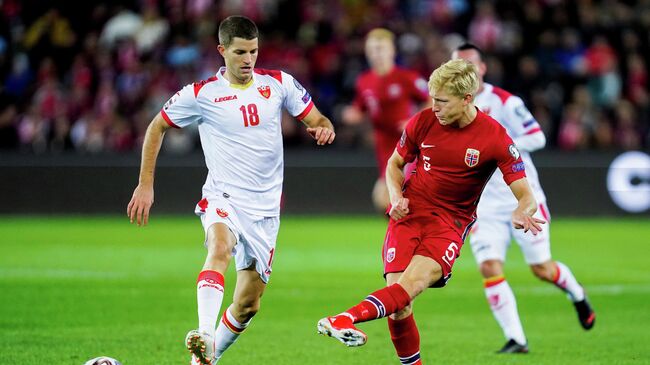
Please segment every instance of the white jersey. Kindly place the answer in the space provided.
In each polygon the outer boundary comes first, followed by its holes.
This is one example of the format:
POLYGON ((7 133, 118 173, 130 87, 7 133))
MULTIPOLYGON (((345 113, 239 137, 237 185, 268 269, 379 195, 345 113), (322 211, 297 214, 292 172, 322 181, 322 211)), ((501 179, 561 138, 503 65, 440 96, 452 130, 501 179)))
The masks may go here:
POLYGON ((163 117, 172 127, 181 128, 197 123, 208 172, 203 189, 203 197, 219 194, 227 197, 232 204, 250 214, 270 217, 279 215, 283 178, 283 146, 281 128, 282 107, 286 108, 290 114, 300 119, 307 115, 314 105, 308 92, 290 75, 282 71, 255 69, 251 83, 245 86, 231 84, 224 76, 226 67, 222 67, 216 75, 206 80, 186 86, 169 99, 160 112, 163 117))
MULTIPOLYGON (((522 99, 488 83, 484 83, 484 89, 475 98, 475 105, 482 111, 496 120, 506 129, 508 134, 517 145, 517 138, 538 133, 543 133, 541 127, 524 104, 522 99)), ((505 212, 509 213, 517 207, 517 201, 510 189, 504 182, 502 174, 497 168, 488 182, 481 196, 478 208, 480 217, 481 211, 490 213, 505 212)), ((539 204, 546 202, 545 195, 540 185, 537 171, 533 163, 529 152, 519 147, 520 154, 523 160, 528 181, 539 204)))

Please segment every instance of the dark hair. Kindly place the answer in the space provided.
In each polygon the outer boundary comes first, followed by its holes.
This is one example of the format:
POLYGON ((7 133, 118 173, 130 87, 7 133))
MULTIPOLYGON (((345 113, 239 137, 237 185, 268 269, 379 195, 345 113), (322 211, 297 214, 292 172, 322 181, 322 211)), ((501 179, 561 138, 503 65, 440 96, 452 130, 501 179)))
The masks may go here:
POLYGON ((256 25, 252 20, 244 16, 234 15, 236 16, 229 16, 222 21, 219 26, 218 35, 220 44, 226 47, 231 46, 234 37, 242 38, 246 40, 250 40, 258 38, 259 33, 256 25))
POLYGON ((477 46, 471 43, 464 43, 462 44, 456 48, 456 52, 457 51, 474 50, 478 52, 481 59, 485 58, 484 57, 484 54, 482 50, 477 46))

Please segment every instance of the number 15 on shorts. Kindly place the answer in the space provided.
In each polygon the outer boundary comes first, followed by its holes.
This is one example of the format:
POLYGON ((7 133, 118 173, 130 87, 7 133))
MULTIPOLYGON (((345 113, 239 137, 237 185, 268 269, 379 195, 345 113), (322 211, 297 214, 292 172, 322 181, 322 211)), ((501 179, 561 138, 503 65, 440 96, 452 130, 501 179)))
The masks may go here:
POLYGON ((458 246, 455 242, 451 242, 449 246, 447 248, 444 255, 442 256, 442 260, 451 268, 455 260, 458 256, 458 252, 459 250, 458 246))

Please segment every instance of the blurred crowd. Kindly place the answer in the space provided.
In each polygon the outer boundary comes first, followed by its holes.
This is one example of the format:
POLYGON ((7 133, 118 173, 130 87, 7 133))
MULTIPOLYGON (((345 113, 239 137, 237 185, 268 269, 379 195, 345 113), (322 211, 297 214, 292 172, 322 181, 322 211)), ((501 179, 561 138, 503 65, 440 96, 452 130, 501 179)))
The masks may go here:
MULTIPOLYGON (((167 99, 183 85, 210 77, 224 63, 216 50, 218 21, 231 14, 243 14, 256 21, 261 31, 258 67, 285 70, 302 82, 310 91, 320 110, 336 123, 338 135, 337 148, 362 148, 371 143, 369 129, 339 124, 341 109, 352 101, 356 76, 367 67, 363 51, 364 34, 379 25, 397 33, 398 63, 428 77, 431 71, 449 58, 451 49, 466 40, 480 46, 487 55, 488 72, 486 80, 522 97, 545 130, 549 145, 564 150, 605 149, 640 149, 650 147, 650 103, 648 73, 650 58, 650 0, 631 1, 559 0, 492 1, 442 0, 147 0, 91 2, 20 0, 0 0, 0 149, 37 153, 49 153, 68 150, 87 153, 139 151, 145 128, 167 99)), ((196 130, 188 129, 167 134, 164 150, 182 154, 200 148, 196 130)), ((286 115, 282 125, 287 148, 311 143, 298 122, 286 115)))

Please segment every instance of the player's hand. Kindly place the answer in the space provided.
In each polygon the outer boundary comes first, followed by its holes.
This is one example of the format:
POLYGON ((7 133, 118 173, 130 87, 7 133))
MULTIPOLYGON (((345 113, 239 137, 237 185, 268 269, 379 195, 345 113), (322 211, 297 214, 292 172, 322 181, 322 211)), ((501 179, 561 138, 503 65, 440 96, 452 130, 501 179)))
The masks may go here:
POLYGON ((336 133, 332 129, 321 127, 317 127, 315 128, 306 128, 307 131, 317 143, 317 145, 321 145, 330 144, 334 141, 336 133))
POLYGON ((389 215, 392 219, 397 220, 404 218, 410 211, 408 206, 409 202, 408 198, 401 197, 395 202, 391 204, 391 208, 389 212, 389 215))
POLYGON ((357 107, 353 106, 346 106, 343 110, 341 115, 343 122, 347 125, 357 125, 363 122, 363 114, 357 107))
POLYGON ((138 226, 145 226, 148 222, 149 212, 154 200, 154 194, 153 187, 146 187, 139 184, 134 191, 133 195, 127 207, 127 214, 132 224, 135 220, 138 226))
POLYGON ((534 235, 537 235, 541 230, 541 224, 547 223, 544 220, 531 216, 522 213, 514 212, 512 218, 512 222, 515 229, 523 229, 525 233, 529 231, 534 235))

